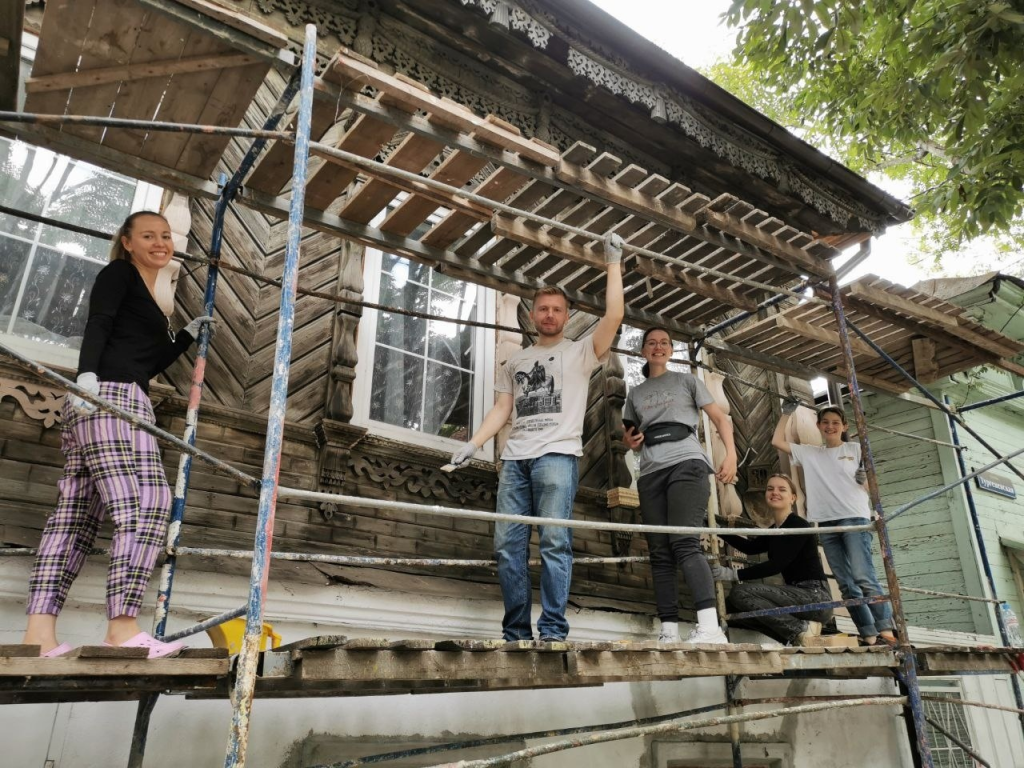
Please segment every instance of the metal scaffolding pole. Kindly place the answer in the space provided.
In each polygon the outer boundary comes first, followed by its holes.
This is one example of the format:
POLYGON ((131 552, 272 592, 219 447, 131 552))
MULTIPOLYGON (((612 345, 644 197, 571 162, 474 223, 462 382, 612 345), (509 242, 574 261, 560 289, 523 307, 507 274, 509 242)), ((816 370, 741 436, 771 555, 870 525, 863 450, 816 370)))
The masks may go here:
POLYGON ((923 768, 934 768, 928 739, 924 708, 917 672, 916 659, 910 641, 906 619, 904 615, 899 582, 894 565, 892 549, 884 517, 875 464, 867 432, 867 425, 857 380, 856 369, 842 298, 837 279, 833 277, 830 281, 831 298, 842 352, 848 373, 848 387, 862 453, 862 461, 867 473, 868 490, 875 516, 875 524, 893 611, 894 624, 902 655, 902 679, 906 685, 906 699, 910 712, 916 744, 912 741, 912 747, 923 768))
MULTIPOLYGON (((851 321, 847 324, 863 340, 886 362, 940 410, 945 413, 977 441, 984 448, 996 457, 1002 459, 1003 455, 983 438, 964 421, 962 417, 945 404, 906 370, 879 345, 851 321)), ((1024 481, 1024 472, 1007 461, 1006 466, 1024 481)))
MULTIPOLYGON (((973 493, 969 482, 964 482, 963 486, 980 559, 991 598, 998 601, 998 595, 979 517, 973 493)), ((997 606, 994 610, 996 622, 1003 647, 1009 647, 1010 643, 1001 610, 997 606)), ((1010 675, 1017 709, 1024 709, 1024 698, 1017 675, 1010 675)), ((961 479, 968 474, 962 451, 956 451, 957 466, 961 479)), ((953 417, 949 415, 949 424, 953 443, 959 444, 957 425, 953 417)), ((1024 714, 1018 714, 1018 719, 1024 732, 1024 714)), ((946 395, 944 399, 948 405, 950 399, 946 395)))
MULTIPOLYGON (((217 263, 221 254, 225 215, 243 182, 286 112, 299 87, 300 72, 295 72, 264 124, 263 132, 254 141, 229 179, 221 181, 221 193, 214 210, 203 314, 212 317, 215 311, 215 301, 219 272, 217 263)), ((177 565, 176 548, 180 542, 193 456, 183 452, 179 459, 178 471, 174 487, 166 543, 167 558, 161 569, 154 619, 154 637, 165 639, 168 615, 177 565)), ((183 439, 189 446, 195 446, 198 426, 198 417, 204 382, 211 332, 209 325, 203 325, 200 331, 185 419, 186 423, 183 439)), ((127 768, 142 768, 151 715, 160 693, 147 693, 140 697, 127 768)))
POLYGON ((237 667, 232 719, 225 759, 225 768, 243 768, 245 763, 266 593, 267 588, 284 432, 298 273, 310 139, 316 48, 316 26, 306 25, 301 74, 301 84, 293 168, 293 189, 290 208, 286 253, 283 272, 278 327, 255 542, 251 573, 245 633, 237 667))
POLYGON ((960 414, 965 412, 1012 400, 1024 396, 1024 390, 1020 390, 1015 392, 985 400, 961 406, 957 409, 960 414))

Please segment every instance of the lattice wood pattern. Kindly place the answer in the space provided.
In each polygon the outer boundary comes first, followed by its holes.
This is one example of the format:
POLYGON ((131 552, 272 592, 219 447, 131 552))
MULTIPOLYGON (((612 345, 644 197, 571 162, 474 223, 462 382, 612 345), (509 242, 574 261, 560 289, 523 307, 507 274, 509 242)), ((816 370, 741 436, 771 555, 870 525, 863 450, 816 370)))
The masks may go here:
MULTIPOLYGON (((603 308, 604 272, 599 243, 605 233, 617 232, 631 244, 726 273, 712 278, 682 264, 630 255, 624 264, 628 322, 636 326, 665 325, 683 337, 699 336, 703 327, 737 308, 750 310, 767 291, 738 281, 751 278, 774 288, 792 286, 804 276, 828 277, 835 248, 727 194, 712 199, 581 143, 562 153, 493 116, 480 116, 405 77, 386 74, 368 60, 342 48, 317 80, 312 133, 324 144, 456 187, 457 193, 390 176, 315 148, 305 221, 312 228, 445 269, 454 276, 527 297, 543 283, 560 283, 578 307, 600 313, 603 308), (593 232, 589 237, 493 210, 493 203, 467 200, 466 191, 593 232)), ((280 34, 224 13, 204 0, 56 0, 48 5, 28 110, 237 124, 252 100, 268 63, 284 44, 280 34), (121 26, 118 51, 89 43, 121 26), (174 16, 185 5, 194 18, 174 16), (222 43, 210 43, 215 26, 222 43)), ((900 352, 900 360, 928 379, 984 361, 1021 371, 1010 359, 1021 349, 962 317, 930 297, 878 289, 878 284, 847 292, 849 304, 866 329, 900 352)), ((26 133, 68 153, 168 186, 211 196, 207 177, 228 143, 223 137, 172 135, 67 126, 62 134, 34 126, 26 133)), ((757 325, 729 338, 734 345, 750 338, 767 367, 792 375, 844 373, 822 309, 800 308, 770 322, 776 336, 757 325)), ((241 202, 279 220, 287 213, 292 147, 284 143, 271 147, 251 175, 241 202)), ((863 366, 862 383, 888 391, 903 391, 904 384, 861 345, 855 345, 863 366)))
MULTIPOLYGON (((1019 374, 1024 373, 1024 367, 1011 360, 1024 352, 1024 345, 970 320, 962 308, 932 296, 901 287, 876 276, 869 275, 841 289, 849 319, 906 370, 925 383, 989 362, 1019 374)), ((820 305, 804 304, 750 325, 726 337, 726 341, 781 361, 801 364, 823 372, 846 377, 835 319, 830 308, 820 305)), ((850 335, 859 381, 874 389, 896 393, 907 391, 912 386, 872 348, 851 331, 850 335)))

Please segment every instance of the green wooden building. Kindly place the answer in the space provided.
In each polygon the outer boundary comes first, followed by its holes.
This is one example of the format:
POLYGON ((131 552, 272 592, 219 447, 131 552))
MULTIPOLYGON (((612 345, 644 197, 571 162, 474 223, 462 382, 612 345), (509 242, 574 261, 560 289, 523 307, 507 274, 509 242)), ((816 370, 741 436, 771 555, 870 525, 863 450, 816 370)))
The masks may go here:
MULTIPOLYGON (((971 482, 969 489, 960 487, 910 510, 890 525, 897 572, 904 586, 973 595, 988 595, 988 588, 968 504, 968 492, 974 499, 998 597, 1008 602, 1019 617, 1024 611, 1020 573, 1024 552, 1024 483, 1004 465, 971 482)), ((864 400, 884 507, 888 513, 935 488, 955 481, 960 477, 949 419, 938 410, 888 395, 869 393, 864 400)), ((1017 340, 1024 340, 1024 280, 994 273, 976 277, 939 279, 923 282, 913 287, 965 308, 973 320, 1017 340)), ((935 629, 997 635, 993 608, 985 604, 907 593, 903 596, 910 625, 935 629)), ((957 408, 1022 390, 1022 377, 993 367, 983 366, 929 384, 931 391, 957 408)), ((1000 453, 1007 454, 1024 445, 1024 397, 964 412, 963 419, 1000 453)), ((968 473, 993 461, 995 457, 961 428, 957 432, 968 473)))

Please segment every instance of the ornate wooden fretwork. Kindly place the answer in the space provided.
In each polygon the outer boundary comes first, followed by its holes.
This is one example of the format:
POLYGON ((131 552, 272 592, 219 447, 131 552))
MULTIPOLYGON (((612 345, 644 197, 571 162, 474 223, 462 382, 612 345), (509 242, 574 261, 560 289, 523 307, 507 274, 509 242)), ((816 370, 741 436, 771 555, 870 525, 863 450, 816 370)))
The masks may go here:
POLYGON ((7 377, 0 377, 0 399, 9 398, 17 402, 27 416, 35 420, 42 421, 44 428, 49 428, 61 422, 61 408, 63 403, 65 392, 59 389, 7 377))
MULTIPOLYGON (((367 482, 387 491, 399 491, 406 495, 448 503, 456 502, 460 504, 484 507, 493 507, 496 499, 496 475, 479 476, 470 469, 448 474, 435 467, 429 467, 395 457, 387 457, 364 454, 350 456, 348 467, 352 482, 367 482)), ((404 446, 404 452, 408 455, 408 446, 404 446)))

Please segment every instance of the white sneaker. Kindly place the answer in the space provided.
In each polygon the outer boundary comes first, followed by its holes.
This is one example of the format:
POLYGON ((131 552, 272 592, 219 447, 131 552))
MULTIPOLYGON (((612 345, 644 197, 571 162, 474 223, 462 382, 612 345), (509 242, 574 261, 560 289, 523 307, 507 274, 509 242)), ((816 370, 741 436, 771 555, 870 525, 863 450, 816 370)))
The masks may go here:
POLYGON ((677 643, 681 641, 678 630, 678 622, 670 621, 661 621, 658 639, 658 643, 677 643))
POLYGON ((691 631, 687 638, 686 642, 692 644, 729 644, 729 640, 720 627, 710 631, 698 627, 691 631))

